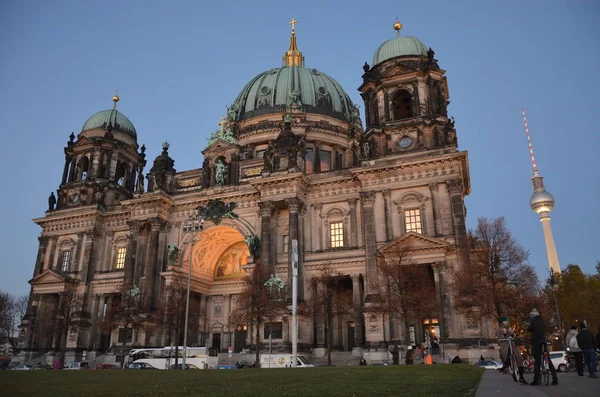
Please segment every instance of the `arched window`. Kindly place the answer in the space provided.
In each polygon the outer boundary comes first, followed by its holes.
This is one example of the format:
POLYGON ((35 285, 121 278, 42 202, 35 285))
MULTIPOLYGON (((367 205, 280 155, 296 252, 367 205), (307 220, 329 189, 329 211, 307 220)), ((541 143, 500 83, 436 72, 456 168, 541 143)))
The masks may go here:
POLYGON ((325 214, 325 224, 327 240, 326 243, 326 247, 330 249, 340 249, 348 246, 347 241, 348 232, 347 230, 348 224, 347 220, 348 212, 340 208, 332 208, 325 214))
POLYGON ((87 179, 88 173, 87 174, 89 163, 89 159, 86 157, 82 157, 79 161, 77 165, 77 180, 83 180, 87 179))
POLYGON ((71 271, 71 264, 73 253, 73 249, 74 245, 73 241, 69 239, 66 239, 59 243, 58 269, 63 272, 67 272, 71 271))
POLYGON ((426 203, 428 199, 417 192, 408 192, 394 203, 397 205, 399 214, 400 214, 401 226, 403 233, 407 233, 412 231, 421 234, 427 235, 426 214, 426 203))
POLYGON ((119 162, 116 169, 115 180, 120 186, 124 186, 125 184, 126 174, 127 172, 125 164, 119 162))
POLYGON ((125 236, 121 236, 116 238, 114 242, 113 266, 111 267, 115 270, 123 270, 125 265, 125 261, 127 250, 127 239, 125 236))
POLYGON ((392 110, 393 120, 399 120, 408 118, 413 117, 412 98, 411 94, 405 90, 399 90, 393 95, 392 102, 392 110))

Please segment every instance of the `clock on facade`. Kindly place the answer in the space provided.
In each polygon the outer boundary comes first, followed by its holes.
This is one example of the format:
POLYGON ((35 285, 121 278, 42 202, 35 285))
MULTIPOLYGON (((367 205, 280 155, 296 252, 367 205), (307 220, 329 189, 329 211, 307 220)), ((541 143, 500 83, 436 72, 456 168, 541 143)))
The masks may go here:
POLYGON ((408 136, 404 136, 398 140, 398 146, 403 149, 407 149, 408 148, 412 145, 413 141, 414 140, 410 137, 408 136))

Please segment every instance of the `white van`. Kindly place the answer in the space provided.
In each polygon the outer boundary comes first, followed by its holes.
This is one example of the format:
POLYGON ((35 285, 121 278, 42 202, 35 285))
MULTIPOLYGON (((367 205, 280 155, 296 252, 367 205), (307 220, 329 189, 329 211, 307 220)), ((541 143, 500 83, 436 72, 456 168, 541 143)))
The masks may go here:
MULTIPOLYGON (((292 368, 293 356, 287 353, 282 354, 261 354, 260 359, 260 368, 292 368)), ((297 367, 300 368, 314 367, 313 363, 312 365, 304 356, 297 355, 297 367)))

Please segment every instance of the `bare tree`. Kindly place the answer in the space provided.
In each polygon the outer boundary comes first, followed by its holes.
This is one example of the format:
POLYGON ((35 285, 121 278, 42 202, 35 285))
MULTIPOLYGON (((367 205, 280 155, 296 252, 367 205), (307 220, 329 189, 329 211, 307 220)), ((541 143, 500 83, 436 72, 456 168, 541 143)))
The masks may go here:
POLYGON ((331 357, 333 333, 333 322, 335 318, 341 318, 352 315, 354 310, 352 295, 345 293, 347 291, 341 282, 343 277, 341 273, 333 270, 330 264, 323 265, 318 274, 310 279, 310 287, 312 291, 312 297, 306 306, 309 313, 322 317, 326 325, 327 364, 331 366, 331 357))
POLYGON ((6 292, 0 292, 0 336, 5 336, 13 351, 15 353, 18 343, 18 336, 19 332, 18 327, 24 317, 28 302, 28 296, 15 297, 6 292))
POLYGON ((410 344, 409 323, 418 317, 436 317, 439 312, 435 289, 435 283, 427 266, 415 264, 412 258, 410 246, 400 244, 381 256, 378 261, 379 279, 377 283, 378 293, 373 300, 372 310, 379 313, 397 317, 404 323, 405 344, 410 344))
POLYGON ((134 285, 130 288, 122 291, 120 295, 120 300, 115 300, 112 305, 105 319, 105 324, 112 329, 119 328, 119 337, 122 341, 121 350, 121 367, 124 364, 126 344, 133 339, 134 333, 142 329, 147 322, 147 311, 145 306, 138 287, 134 285))
MULTIPOLYGON (((170 341, 175 343, 175 364, 178 364, 179 351, 178 350, 185 326, 186 301, 187 295, 187 285, 185 281, 178 278, 173 281, 164 291, 165 297, 160 304, 155 316, 158 327, 168 334, 170 341)), ((200 317, 200 313, 193 308, 198 308, 199 302, 196 294, 190 294, 190 308, 188 326, 188 335, 195 328, 197 328, 198 321, 200 317)))
POLYGON ((260 334, 260 327, 267 322, 273 322, 285 312, 287 305, 282 296, 276 296, 271 288, 265 285, 270 276, 266 266, 261 264, 257 263, 251 273, 245 280, 245 287, 236 299, 236 307, 231 311, 230 318, 230 323, 246 323, 253 326, 256 332, 256 358, 257 366, 260 362, 261 341, 260 334))
POLYGON ((540 295, 539 281, 533 268, 527 263, 528 257, 528 252, 512 235, 508 229, 504 217, 491 220, 484 218, 479 218, 477 228, 469 231, 468 239, 470 246, 470 263, 464 268, 459 269, 454 273, 455 295, 456 308, 467 315, 498 319, 505 315, 520 318, 526 318, 532 304, 540 295), (526 303, 530 307, 523 307, 526 303))
POLYGON ((81 320, 81 308, 83 301, 83 297, 75 291, 66 291, 59 294, 59 302, 54 323, 54 334, 58 340, 57 344, 60 348, 60 354, 59 358, 60 368, 64 367, 65 356, 66 354, 68 338, 70 333, 77 333, 80 328, 81 320))

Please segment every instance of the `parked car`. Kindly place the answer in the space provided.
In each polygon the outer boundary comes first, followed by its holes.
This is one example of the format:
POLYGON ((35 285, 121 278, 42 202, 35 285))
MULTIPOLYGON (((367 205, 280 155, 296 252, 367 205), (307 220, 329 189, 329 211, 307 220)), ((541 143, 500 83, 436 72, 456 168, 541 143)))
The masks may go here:
POLYGON ((502 369, 503 365, 499 362, 495 360, 488 359, 481 361, 481 360, 473 364, 475 365, 475 366, 486 369, 492 369, 497 370, 502 369))
POLYGON ((552 362, 554 366, 558 372, 566 372, 568 363, 566 352, 567 351, 553 351, 548 353, 552 362))
MULTIPOLYGON (((194 369, 198 370, 199 368, 196 366, 192 364, 188 364, 186 363, 185 369, 194 369)), ((170 369, 181 369, 183 368, 183 364, 179 364, 175 365, 171 365, 170 369)))
POLYGON ((120 367, 116 365, 112 364, 99 364, 93 369, 96 370, 104 370, 119 369, 120 367))
POLYGON ((149 364, 141 362, 134 362, 136 363, 131 363, 126 366, 125 369, 146 369, 154 370, 158 369, 149 364))
POLYGON ((67 370, 76 370, 89 369, 89 364, 86 362, 70 362, 62 369, 67 370))
POLYGON ((30 366, 22 364, 23 365, 18 365, 12 368, 12 370, 30 370, 31 368, 30 366))
POLYGON ((32 370, 52 370, 55 368, 51 365, 42 363, 38 363, 29 368, 32 370))

